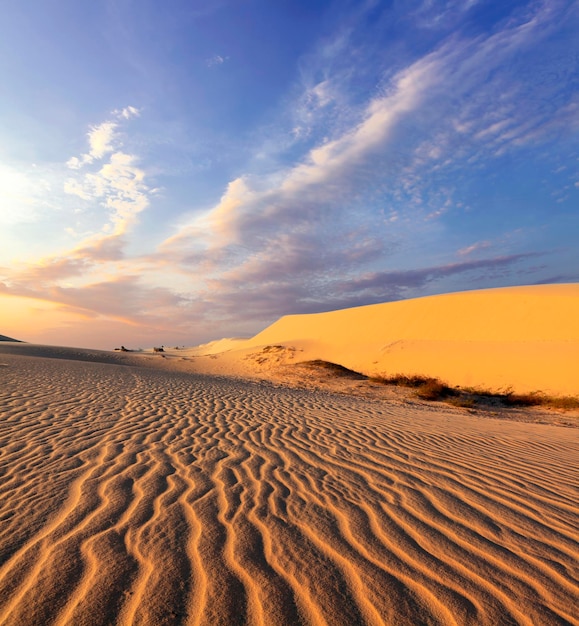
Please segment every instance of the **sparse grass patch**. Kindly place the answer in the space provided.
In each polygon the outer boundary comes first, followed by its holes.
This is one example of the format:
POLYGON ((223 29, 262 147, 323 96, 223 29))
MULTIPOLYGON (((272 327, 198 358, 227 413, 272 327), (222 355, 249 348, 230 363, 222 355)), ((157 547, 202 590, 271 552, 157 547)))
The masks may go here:
POLYGON ((426 384, 439 381, 438 379, 419 375, 410 375, 396 374, 391 376, 376 376, 369 379, 373 382, 388 385, 401 386, 415 388, 420 387, 426 384))
POLYGON ((508 393, 500 399, 508 406, 524 407, 545 405, 548 399, 544 394, 536 393, 520 394, 508 393))
POLYGON ((441 400, 456 395, 456 391, 440 381, 435 379, 433 379, 417 387, 416 394, 419 398, 426 400, 441 400))
POLYGON ((383 376, 375 377, 369 380, 382 384, 408 387, 416 390, 416 395, 420 398, 426 400, 439 400, 447 397, 456 395, 456 390, 450 387, 437 378, 415 375, 407 375, 397 374, 389 377, 383 376))
POLYGON ((579 409, 579 398, 570 396, 563 396, 561 397, 555 397, 547 398, 547 405, 551 408, 559 409, 564 410, 575 410, 579 409))
POLYGON ((570 396, 550 396, 540 393, 533 393, 529 394, 508 394, 505 399, 505 403, 509 406, 544 406, 542 407, 564 410, 574 410, 579 409, 579 398, 570 396))
POLYGON ((523 394, 514 393, 510 389, 499 391, 495 391, 484 388, 468 387, 462 388, 449 386, 437 378, 418 375, 395 374, 391 376, 374 376, 368 380, 381 384, 407 387, 415 389, 416 396, 424 400, 433 401, 443 401, 455 406, 472 409, 476 408, 501 407, 509 408, 538 406, 562 410, 574 410, 579 409, 579 398, 570 396, 557 397, 538 392, 523 394))

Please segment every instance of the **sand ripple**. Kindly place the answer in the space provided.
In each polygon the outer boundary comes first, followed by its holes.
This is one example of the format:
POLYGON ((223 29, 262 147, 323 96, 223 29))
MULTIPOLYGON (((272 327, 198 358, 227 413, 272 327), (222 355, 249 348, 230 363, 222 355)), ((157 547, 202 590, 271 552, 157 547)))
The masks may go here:
POLYGON ((261 625, 452 624, 524 625, 577 624, 579 568, 578 530, 579 430, 489 420, 328 394, 124 366, 5 355, 0 373, 0 624, 146 624, 261 625))

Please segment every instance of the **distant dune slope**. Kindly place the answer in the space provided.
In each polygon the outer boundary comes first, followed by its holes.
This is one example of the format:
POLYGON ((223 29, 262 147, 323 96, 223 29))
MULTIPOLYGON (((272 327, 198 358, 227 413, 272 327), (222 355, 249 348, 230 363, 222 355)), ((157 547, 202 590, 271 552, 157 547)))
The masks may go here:
POLYGON ((0 335, 0 341, 7 342, 20 342, 20 340, 15 339, 2 335, 0 335))
POLYGON ((245 347, 273 344, 293 345, 303 350, 307 357, 324 358, 368 374, 419 373, 441 377, 456 385, 480 385, 498 388, 510 386, 519 391, 541 390, 557 394, 579 394, 579 284, 566 284, 505 288, 457 293, 367 306, 317 314, 286 316, 246 342, 245 347))

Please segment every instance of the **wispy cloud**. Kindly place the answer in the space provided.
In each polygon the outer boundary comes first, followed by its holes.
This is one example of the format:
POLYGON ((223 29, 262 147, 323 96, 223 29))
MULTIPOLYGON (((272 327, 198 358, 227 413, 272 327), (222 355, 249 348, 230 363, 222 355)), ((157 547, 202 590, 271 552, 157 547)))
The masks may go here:
MULTIPOLYGON (((218 203, 203 215, 197 215, 158 248, 161 258, 202 276, 196 295, 220 320, 234 315, 238 320, 240 301, 249 314, 266 320, 287 312, 305 312, 401 298, 439 289, 465 277, 479 287, 517 275, 536 253, 522 252, 518 242, 481 240, 458 249, 459 264, 452 262, 453 252, 447 253, 448 263, 412 270, 412 259, 400 249, 400 240, 414 237, 432 241, 445 229, 441 222, 448 213, 463 213, 467 208, 457 195, 452 175, 456 167, 477 169, 496 158, 499 151, 516 151, 552 132, 553 119, 566 120, 572 104, 560 93, 550 117, 524 96, 534 89, 532 81, 517 84, 508 68, 522 52, 534 49, 562 15, 548 5, 536 5, 535 12, 513 19, 489 35, 470 38, 451 35, 433 50, 383 79, 379 92, 356 108, 350 103, 347 115, 334 119, 331 135, 313 133, 324 127, 323 121, 347 88, 347 71, 334 80, 328 78, 308 83, 296 100, 301 108, 303 125, 293 128, 295 142, 307 137, 310 144, 302 156, 265 174, 253 171, 231 179, 218 203), (385 271, 402 260, 408 269, 385 271)), ((462 10, 457 3, 448 3, 448 12, 462 10)))
MULTIPOLYGON (((516 148, 523 135, 523 129, 507 137, 506 129, 528 124, 529 115, 516 117, 517 90, 504 94, 497 107, 489 105, 502 87, 501 66, 525 47, 535 45, 554 18, 552 11, 544 9, 485 38, 467 39, 449 38, 434 50, 391 76, 381 92, 364 105, 351 125, 341 129, 333 138, 323 138, 294 164, 263 176, 248 173, 231 181, 218 204, 204 216, 196 218, 167 241, 161 248, 183 257, 193 250, 202 250, 211 255, 225 248, 238 250, 234 257, 238 265, 244 246, 250 247, 252 264, 261 257, 266 265, 271 261, 267 253, 289 233, 300 237, 318 252, 330 221, 332 232, 351 229, 347 205, 351 205, 361 186, 369 193, 378 188, 388 207, 387 216, 406 214, 411 210, 419 220, 436 220, 455 207, 452 184, 438 185, 435 191, 426 187, 424 171, 434 172, 450 168, 457 159, 465 160, 484 151, 488 158, 493 158, 497 137, 516 148), (417 125, 421 130, 419 142, 406 132, 408 124, 417 125), (496 81, 483 79, 493 72, 499 75, 496 81), (471 99, 480 105, 468 108, 471 99), (467 103, 467 112, 463 113, 463 103, 467 103), (488 112, 481 116, 479 107, 488 112)), ((308 89, 306 99, 314 102, 309 111, 324 107, 331 99, 329 82, 323 81, 308 89)), ((387 238, 385 221, 372 209, 356 213, 356 219, 380 228, 387 238)), ((532 127, 539 129, 542 121, 535 119, 532 127)), ((284 245, 278 245, 278 255, 283 253, 284 245)))
POLYGON ((472 254, 481 250, 485 250, 491 247, 492 243, 487 240, 483 240, 485 241, 480 241, 465 247, 458 250, 457 254, 462 257, 469 256, 472 254))
POLYGON ((113 114, 118 116, 126 120, 130 119, 134 117, 139 117, 141 113, 141 110, 132 106, 128 106, 122 109, 113 111, 113 114))
MULTIPOLYGON (((119 121, 107 121, 91 128, 88 134, 90 151, 78 157, 73 157, 66 163, 70 169, 79 172, 76 176, 68 178, 64 184, 65 193, 76 196, 87 203, 96 201, 106 212, 108 218, 102 227, 102 234, 107 235, 122 235, 134 224, 138 214, 148 207, 150 190, 145 181, 145 172, 138 165, 138 156, 121 151, 121 143, 118 131, 119 121)), ((114 113, 116 118, 127 120, 138 115, 139 110, 131 106, 114 113)))
POLYGON ((205 60, 205 62, 206 66, 210 68, 218 66, 224 64, 229 58, 228 56, 224 56, 217 54, 205 60))

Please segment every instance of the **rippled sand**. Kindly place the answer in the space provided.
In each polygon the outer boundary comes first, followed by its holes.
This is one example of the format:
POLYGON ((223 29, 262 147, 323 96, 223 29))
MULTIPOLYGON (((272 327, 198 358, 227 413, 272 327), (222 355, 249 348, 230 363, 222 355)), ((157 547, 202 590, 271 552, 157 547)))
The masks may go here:
POLYGON ((579 429, 503 421, 461 414, 455 410, 277 387, 269 384, 113 364, 0 354, 0 624, 142 624, 265 625, 450 624, 527 625, 576 624, 579 601, 578 527, 579 429))

